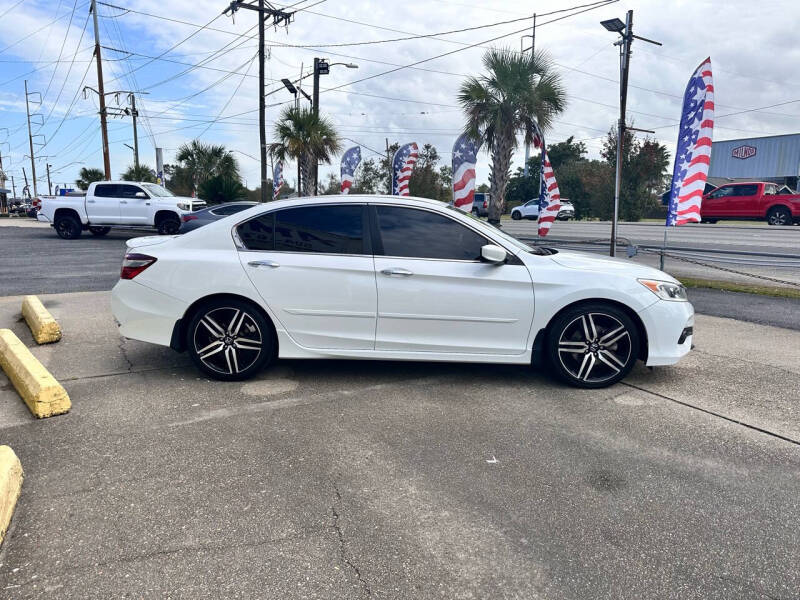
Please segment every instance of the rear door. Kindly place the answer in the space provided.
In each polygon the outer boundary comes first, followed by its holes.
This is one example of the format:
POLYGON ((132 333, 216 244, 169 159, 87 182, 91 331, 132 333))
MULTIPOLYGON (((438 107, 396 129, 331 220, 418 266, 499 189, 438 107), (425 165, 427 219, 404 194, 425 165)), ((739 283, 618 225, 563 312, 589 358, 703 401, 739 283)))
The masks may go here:
POLYGON ((313 205, 288 208, 260 215, 240 225, 237 232, 245 248, 239 254, 241 262, 251 280, 282 326, 298 345, 311 349, 373 350, 377 311, 377 296, 374 267, 368 232, 365 223, 366 205, 348 203, 340 205, 313 205))
POLYGON ((740 184, 733 186, 734 190, 729 199, 729 208, 730 216, 739 217, 754 217, 763 216, 763 211, 761 208, 761 198, 759 192, 759 184, 754 183, 752 184, 740 184))
POLYGON ((95 185, 93 194, 86 197, 86 209, 88 218, 90 223, 107 224, 119 224, 120 212, 119 199, 117 195, 118 188, 117 184, 105 183, 99 183, 95 185))
POLYGON ((452 218, 427 209, 384 205, 374 205, 374 228, 379 234, 374 245, 378 296, 378 321, 375 350, 471 354, 516 355, 526 352, 534 307, 532 282, 527 267, 513 260, 503 266, 480 261, 481 247, 491 242, 475 230, 452 218))

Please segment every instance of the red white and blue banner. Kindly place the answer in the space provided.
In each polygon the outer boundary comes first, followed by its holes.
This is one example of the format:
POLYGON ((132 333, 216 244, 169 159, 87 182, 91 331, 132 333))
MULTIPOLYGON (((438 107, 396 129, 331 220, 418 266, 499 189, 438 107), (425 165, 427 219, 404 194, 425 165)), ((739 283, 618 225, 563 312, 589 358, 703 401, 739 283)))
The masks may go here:
POLYGON ((361 151, 359 146, 354 146, 347 150, 344 154, 341 161, 341 194, 348 194, 353 183, 355 177, 354 173, 361 161, 361 151))
POLYGON ((547 235, 561 208, 560 199, 560 193, 553 169, 547 156, 545 142, 541 131, 537 131, 534 137, 534 146, 541 147, 541 160, 539 206, 538 227, 538 235, 543 237, 547 235))
POLYGON ((400 147, 395 153, 392 162, 392 194, 400 196, 409 196, 409 183, 413 171, 413 167, 418 158, 418 145, 413 142, 400 147))
POLYGON ((272 199, 275 200, 277 199, 282 188, 284 184, 283 169, 283 165, 282 161, 278 161, 274 166, 273 171, 273 188, 272 199))
POLYGON ((701 205, 709 168, 714 122, 714 88, 710 58, 706 58, 694 72, 688 83, 685 91, 677 145, 666 226, 678 226, 688 223, 701 221, 701 205))
POLYGON ((476 174, 475 170, 479 146, 466 134, 461 134, 453 145, 452 158, 453 186, 453 206, 467 213, 471 212, 474 198, 476 174))

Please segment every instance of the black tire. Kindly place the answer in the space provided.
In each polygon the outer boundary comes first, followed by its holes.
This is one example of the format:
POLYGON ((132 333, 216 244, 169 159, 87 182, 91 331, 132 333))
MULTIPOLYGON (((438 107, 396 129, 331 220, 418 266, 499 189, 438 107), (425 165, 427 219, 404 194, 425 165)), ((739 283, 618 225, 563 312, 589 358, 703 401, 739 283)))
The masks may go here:
POLYGON ((157 230, 160 235, 173 235, 178 234, 181 223, 179 219, 175 214, 170 216, 166 216, 160 219, 157 225, 157 230))
POLYGON ((578 305, 561 313, 549 326, 546 341, 546 351, 549 362, 558 377, 573 386, 592 389, 610 386, 627 376, 633 367, 639 354, 640 342, 638 330, 632 319, 622 310, 612 305, 600 303, 578 305))
POLYGON ((715 224, 717 223, 717 219, 704 219, 703 218, 702 223, 711 224, 715 224))
POLYGON ((271 324, 254 305, 246 301, 235 299, 218 299, 201 305, 190 320, 186 330, 185 345, 190 356, 197 368, 212 378, 224 381, 237 381, 247 379, 255 375, 271 362, 276 354, 273 329, 271 324))
POLYGON ((77 239, 81 234, 82 226, 78 219, 71 215, 62 215, 55 218, 54 226, 57 233, 62 239, 77 239))
POLYGON ((101 237, 106 235, 110 232, 111 228, 109 227, 102 227, 90 226, 89 229, 90 233, 94 236, 101 237))
POLYGON ((767 221, 769 225, 781 226, 786 225, 791 225, 793 222, 791 213, 789 209, 783 206, 777 206, 769 209, 767 216, 767 221))
POLYGON ((522 216, 520 212, 518 211, 512 211, 511 216, 513 220, 521 220, 522 216))
POLYGON ((471 212, 473 216, 475 216, 477 219, 480 216, 479 211, 477 208, 473 208, 471 212))

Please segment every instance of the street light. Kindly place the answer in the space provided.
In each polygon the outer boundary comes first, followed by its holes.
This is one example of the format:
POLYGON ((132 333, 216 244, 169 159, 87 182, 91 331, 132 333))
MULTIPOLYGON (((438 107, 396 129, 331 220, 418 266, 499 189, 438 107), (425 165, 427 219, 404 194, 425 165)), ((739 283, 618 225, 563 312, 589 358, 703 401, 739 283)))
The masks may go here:
POLYGON ((601 24, 607 31, 621 33, 625 30, 625 23, 618 18, 614 18, 602 21, 601 20, 601 24))

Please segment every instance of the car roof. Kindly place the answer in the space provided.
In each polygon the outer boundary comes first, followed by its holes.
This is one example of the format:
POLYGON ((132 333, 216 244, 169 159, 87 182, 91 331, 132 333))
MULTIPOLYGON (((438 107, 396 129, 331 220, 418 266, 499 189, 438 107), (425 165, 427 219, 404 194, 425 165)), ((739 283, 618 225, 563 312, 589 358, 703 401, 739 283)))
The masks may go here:
POLYGON ((412 196, 398 196, 382 194, 335 194, 331 195, 305 196, 273 201, 265 203, 266 206, 277 208, 289 207, 299 205, 331 203, 341 204, 356 203, 363 203, 402 204, 407 203, 411 206, 423 206, 425 205, 439 207, 447 206, 447 203, 436 200, 412 196))

